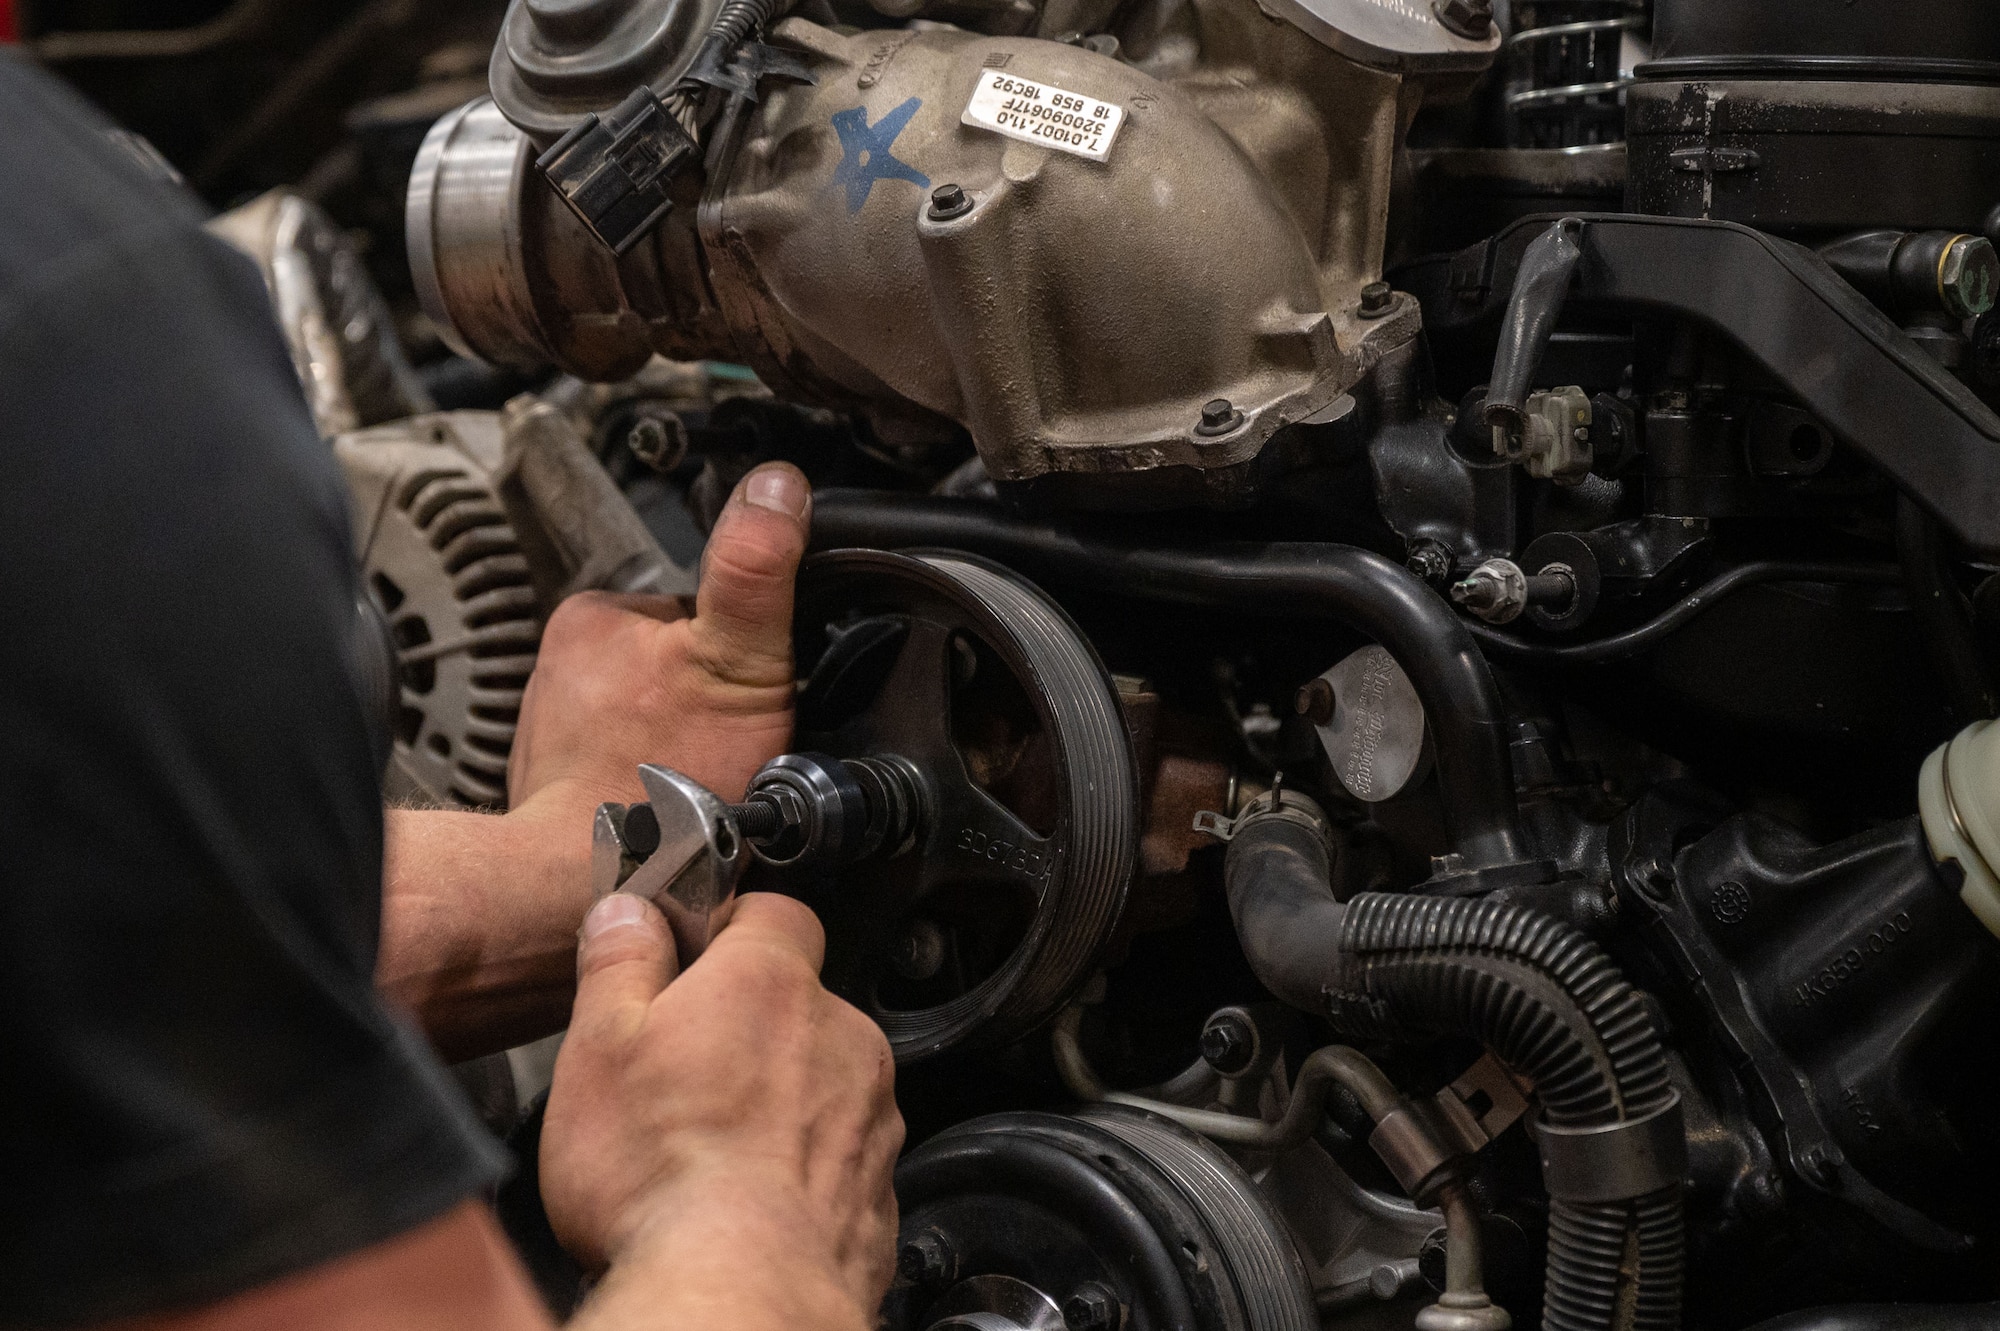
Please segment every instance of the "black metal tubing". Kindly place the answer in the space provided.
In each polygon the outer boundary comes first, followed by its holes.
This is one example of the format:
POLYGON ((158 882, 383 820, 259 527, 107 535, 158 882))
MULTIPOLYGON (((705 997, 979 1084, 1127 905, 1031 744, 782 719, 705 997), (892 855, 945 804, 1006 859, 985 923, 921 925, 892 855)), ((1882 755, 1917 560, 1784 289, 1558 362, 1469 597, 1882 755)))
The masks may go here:
POLYGON ((1375 553, 1336 544, 1245 543, 1174 548, 1145 547, 1076 533, 1060 527, 1010 518, 989 505, 878 492, 829 489, 815 495, 811 540, 815 549, 949 547, 989 556, 1033 578, 1166 602, 1210 606, 1283 617, 1316 617, 1342 621, 1381 644, 1400 663, 1421 696, 1437 745, 1443 804, 1454 848, 1473 870, 1530 860, 1520 826, 1503 704, 1488 664, 1464 622, 1413 573, 1375 553))
POLYGON ((1605 664, 1628 659, 1654 647, 1725 596, 1747 585, 1770 582, 1794 582, 1896 585, 1904 579, 1896 566, 1808 561, 1767 560, 1743 564, 1722 573, 1643 624, 1608 637, 1579 643, 1552 643, 1524 639, 1485 624, 1469 624, 1472 633, 1491 656, 1543 665, 1605 664))
MULTIPOLYGON (((1571 310, 1653 311, 1697 321, 1724 334, 1811 411, 1836 439, 1864 454, 1978 554, 2000 555, 2000 419, 1808 248, 1735 224, 1649 216, 1581 215, 1583 256, 1569 301, 1571 310)), ((1459 254, 1418 261, 1398 272, 1399 280, 1423 300, 1426 325, 1439 332, 1496 322, 1503 314, 1528 247, 1559 219, 1547 215, 1522 220, 1492 239, 1459 254)))

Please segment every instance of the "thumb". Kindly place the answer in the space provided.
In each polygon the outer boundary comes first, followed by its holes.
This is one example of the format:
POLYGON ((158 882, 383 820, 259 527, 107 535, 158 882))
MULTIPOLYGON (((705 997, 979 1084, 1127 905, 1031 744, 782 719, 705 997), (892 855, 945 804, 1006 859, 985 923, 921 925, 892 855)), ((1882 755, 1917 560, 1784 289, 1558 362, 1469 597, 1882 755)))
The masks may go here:
POLYGON ((791 626, 794 578, 805 551, 810 520, 811 490, 803 473, 787 463, 769 463, 754 469, 740 482, 717 521, 704 552, 694 625, 706 670, 728 682, 760 687, 788 683, 792 677, 791 626))
POLYGON ((663 914, 643 897, 616 891, 598 901, 586 915, 579 936, 577 991, 571 1019, 572 1030, 636 1025, 653 999, 674 979, 679 967, 672 932, 663 914))

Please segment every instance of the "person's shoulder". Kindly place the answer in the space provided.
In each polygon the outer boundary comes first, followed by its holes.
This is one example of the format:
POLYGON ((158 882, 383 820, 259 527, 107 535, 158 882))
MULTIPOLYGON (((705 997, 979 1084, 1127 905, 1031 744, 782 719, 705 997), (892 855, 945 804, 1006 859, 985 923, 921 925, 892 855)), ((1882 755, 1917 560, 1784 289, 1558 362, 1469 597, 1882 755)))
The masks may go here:
POLYGON ((199 237, 204 210, 198 199, 172 179, 171 168, 142 140, 116 127, 55 76, 0 48, 0 153, 0 322, 7 304, 28 288, 61 281, 68 270, 87 266, 94 252, 158 237, 199 237))

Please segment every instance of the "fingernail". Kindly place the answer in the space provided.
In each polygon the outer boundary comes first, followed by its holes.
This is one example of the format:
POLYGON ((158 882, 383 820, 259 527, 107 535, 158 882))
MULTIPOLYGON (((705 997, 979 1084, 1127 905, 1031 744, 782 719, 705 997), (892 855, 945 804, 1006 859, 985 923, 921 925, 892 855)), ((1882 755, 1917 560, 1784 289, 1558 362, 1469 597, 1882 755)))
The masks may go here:
POLYGON ((585 944, 620 929, 642 924, 652 908, 649 903, 636 895, 622 892, 612 892, 594 904, 584 919, 579 935, 585 944))
POLYGON ((743 498, 747 503, 780 512, 796 520, 803 520, 811 500, 810 486, 802 474, 794 468, 781 464, 763 466, 751 472, 744 482, 743 498))

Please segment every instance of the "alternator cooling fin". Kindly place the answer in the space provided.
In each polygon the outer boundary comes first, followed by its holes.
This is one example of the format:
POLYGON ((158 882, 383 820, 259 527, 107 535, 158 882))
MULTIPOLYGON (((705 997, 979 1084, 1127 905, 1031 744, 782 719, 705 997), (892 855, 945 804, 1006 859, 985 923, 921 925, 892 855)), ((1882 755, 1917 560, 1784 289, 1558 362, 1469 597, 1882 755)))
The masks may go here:
POLYGON ((486 413, 455 413, 415 418, 341 436, 333 442, 354 499, 365 583, 387 620, 397 659, 397 702, 393 751, 385 783, 391 796, 473 808, 506 804, 506 774, 523 691, 536 658, 542 624, 520 545, 488 478, 489 462, 498 458, 498 418, 486 413))

